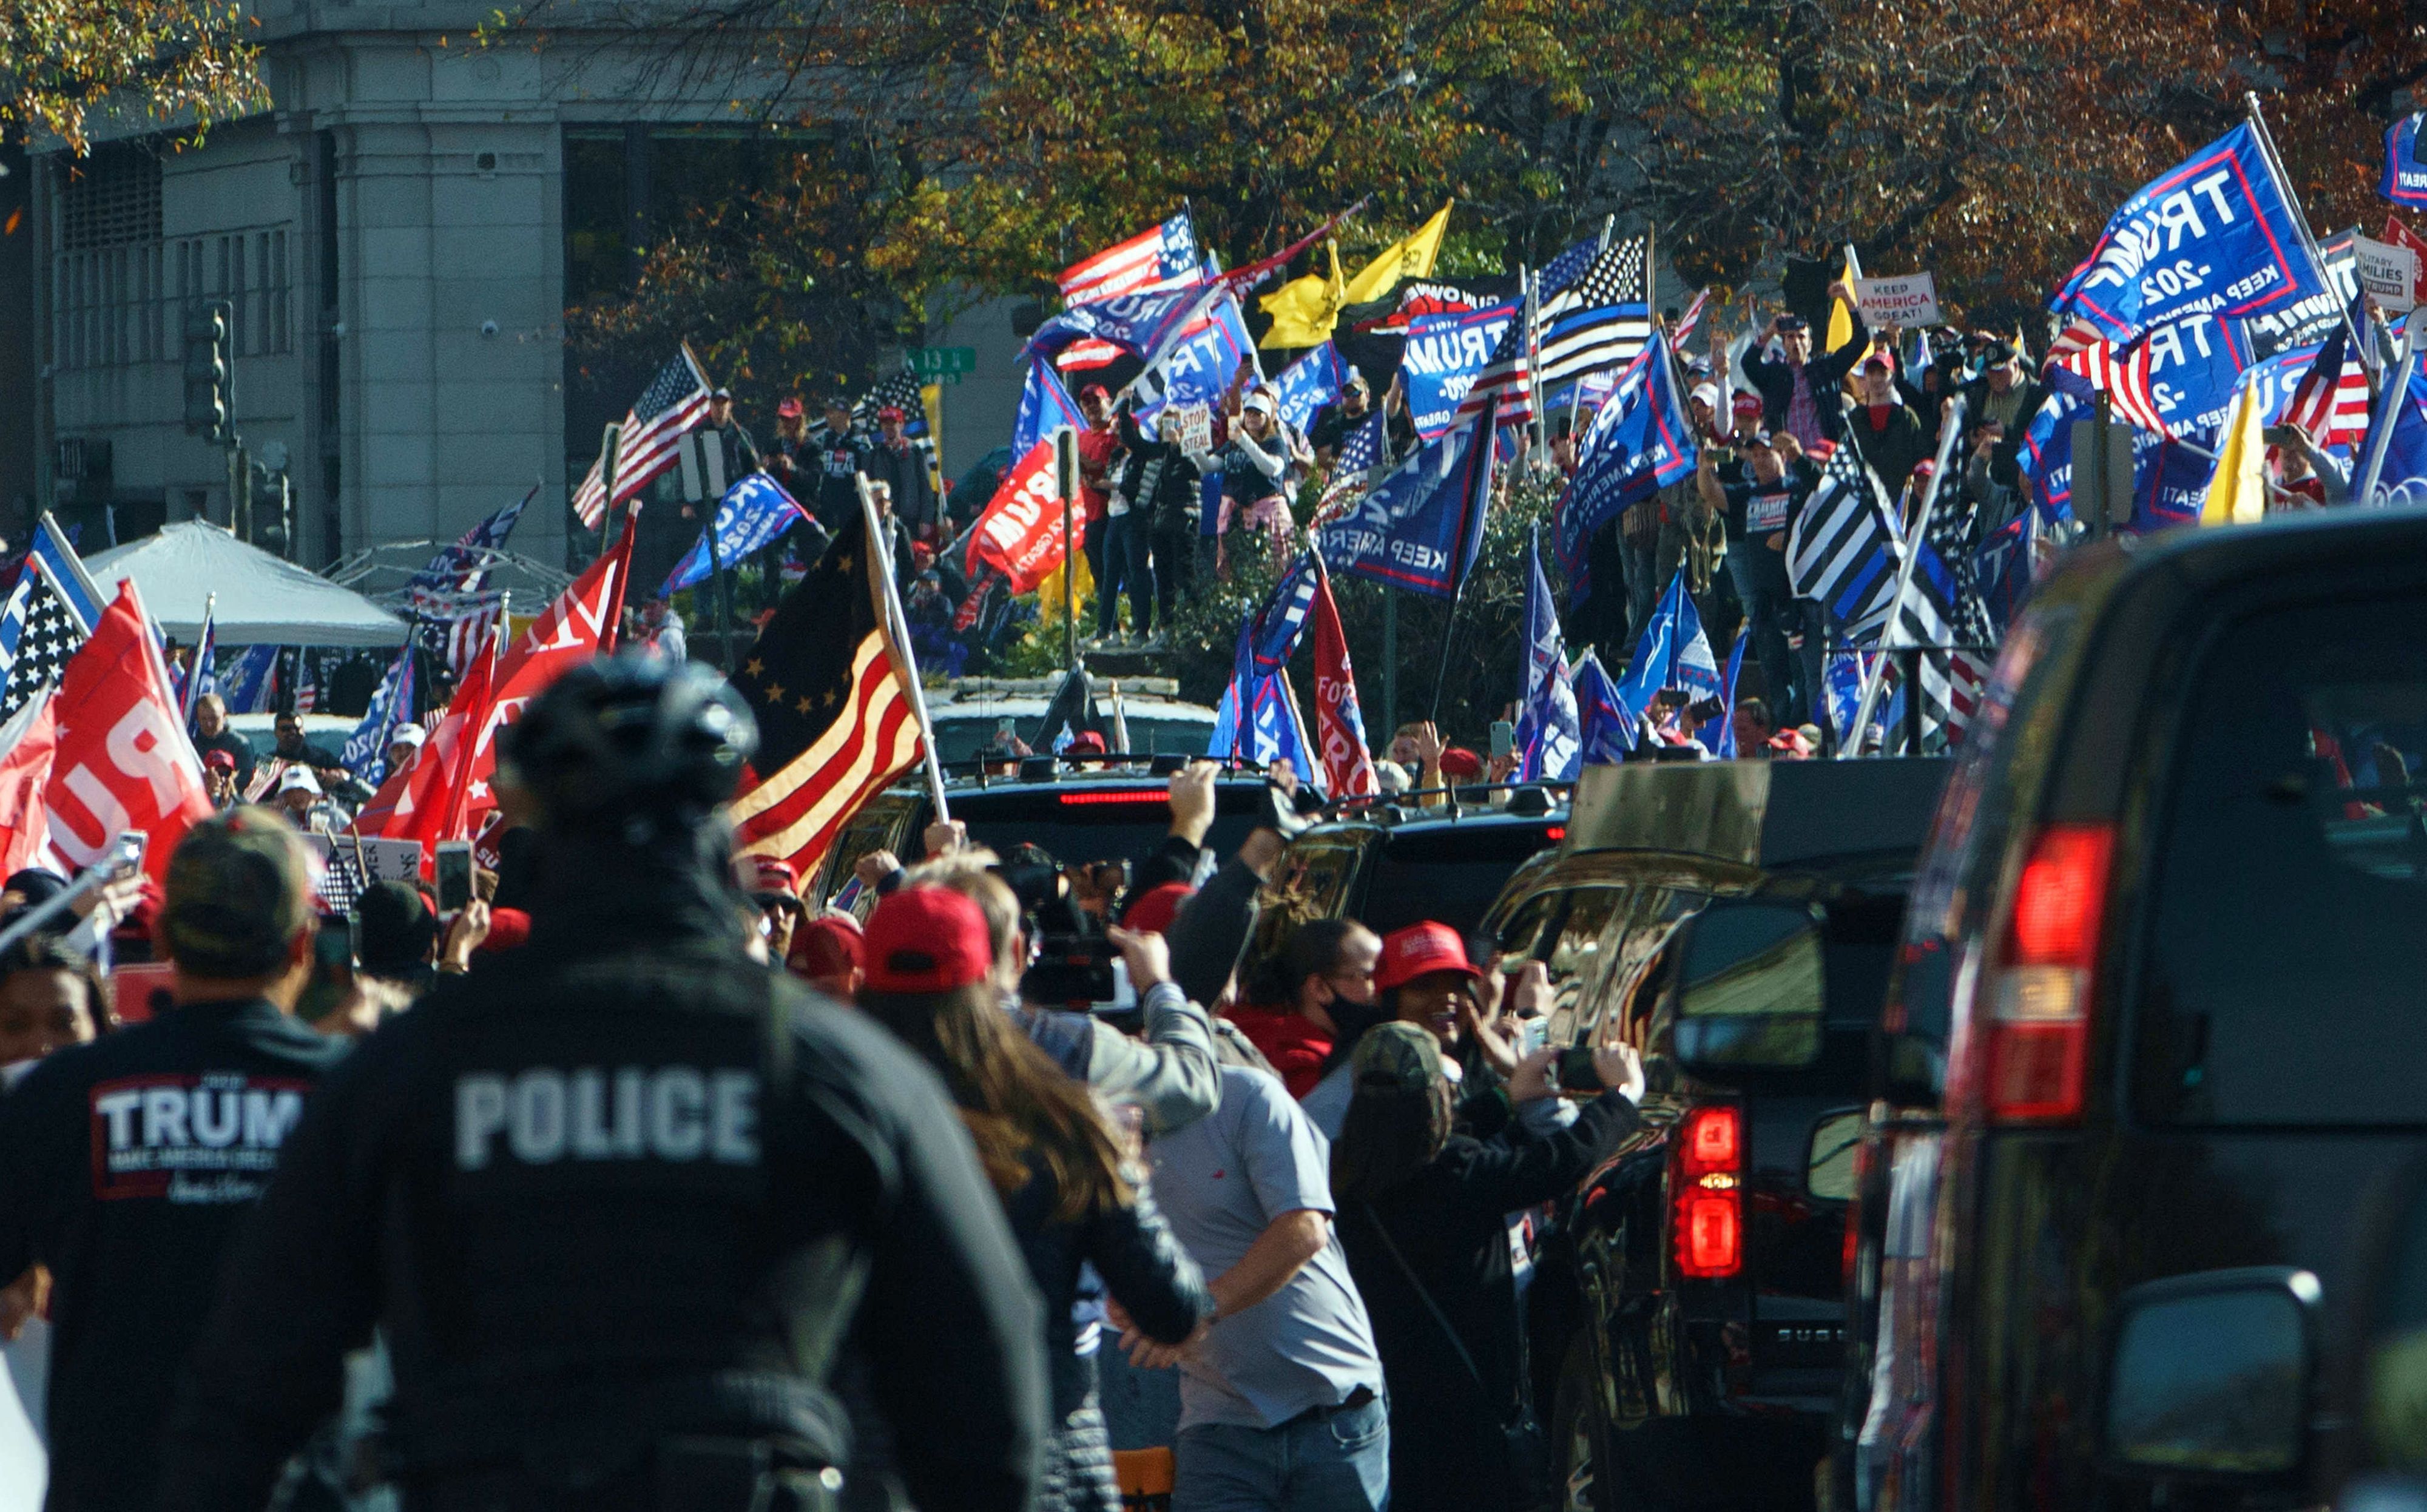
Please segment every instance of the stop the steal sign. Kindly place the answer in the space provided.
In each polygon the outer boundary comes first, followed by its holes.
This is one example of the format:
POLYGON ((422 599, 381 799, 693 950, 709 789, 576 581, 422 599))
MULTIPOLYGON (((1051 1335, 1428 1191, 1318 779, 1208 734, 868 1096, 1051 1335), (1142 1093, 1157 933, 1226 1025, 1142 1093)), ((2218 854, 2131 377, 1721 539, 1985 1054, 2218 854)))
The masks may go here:
POLYGON ((1879 278, 1858 278, 1852 282, 1863 318, 1873 327, 1891 325, 1906 328, 1939 325, 1944 321, 1935 298, 1933 275, 1924 272, 1901 276, 1879 278))

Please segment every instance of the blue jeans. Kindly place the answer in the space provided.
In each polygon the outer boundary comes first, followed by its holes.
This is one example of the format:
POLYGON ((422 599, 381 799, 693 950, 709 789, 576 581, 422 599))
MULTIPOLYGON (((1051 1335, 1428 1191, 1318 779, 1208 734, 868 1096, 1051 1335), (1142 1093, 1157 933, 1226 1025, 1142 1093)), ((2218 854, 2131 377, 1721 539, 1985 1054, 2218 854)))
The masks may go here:
POLYGON ((1154 619, 1155 578, 1149 563, 1150 540, 1145 515, 1133 510, 1117 516, 1109 515, 1098 525, 1103 546, 1102 561, 1098 567, 1098 634, 1108 635, 1117 628, 1116 598, 1124 589, 1129 596, 1132 630, 1142 637, 1151 632, 1154 619))
POLYGON ((1203 1424, 1181 1431, 1175 1448, 1175 1477, 1171 1512, 1388 1512, 1390 1443, 1387 1403, 1378 1397, 1358 1407, 1341 1409, 1327 1417, 1306 1417, 1266 1431, 1232 1424, 1203 1424))
POLYGON ((1750 538, 1732 542, 1726 561, 1750 628, 1751 649, 1762 672, 1766 698, 1773 724, 1784 728, 1807 719, 1813 688, 1790 654, 1789 632, 1801 627, 1800 602, 1795 598, 1782 554, 1769 549, 1764 541, 1750 538))

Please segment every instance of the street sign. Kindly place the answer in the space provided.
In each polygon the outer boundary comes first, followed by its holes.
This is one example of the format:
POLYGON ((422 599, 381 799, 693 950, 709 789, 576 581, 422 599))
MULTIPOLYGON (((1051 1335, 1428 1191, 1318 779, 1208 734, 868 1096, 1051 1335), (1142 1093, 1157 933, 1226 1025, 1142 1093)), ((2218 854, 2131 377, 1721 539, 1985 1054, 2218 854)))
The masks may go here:
POLYGON ((924 347, 908 350, 909 366, 924 380, 956 384, 962 375, 973 373, 975 366, 975 349, 971 347, 924 347))

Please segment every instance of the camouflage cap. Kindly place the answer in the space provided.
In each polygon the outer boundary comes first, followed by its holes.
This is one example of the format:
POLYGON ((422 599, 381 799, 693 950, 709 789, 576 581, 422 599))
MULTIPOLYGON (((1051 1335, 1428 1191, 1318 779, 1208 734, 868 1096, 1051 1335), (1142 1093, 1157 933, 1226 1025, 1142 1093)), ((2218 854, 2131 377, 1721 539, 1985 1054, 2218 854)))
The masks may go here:
POLYGON ((1375 1025, 1360 1037, 1352 1056, 1353 1076, 1360 1086, 1390 1087, 1412 1091, 1427 1089, 1443 1076, 1439 1044, 1431 1032, 1420 1026, 1395 1021, 1375 1025))
POLYGON ((187 972, 204 978, 241 979, 267 975, 280 968, 296 935, 313 917, 312 856, 299 835, 284 818, 267 807, 248 805, 194 824, 173 853, 167 870, 157 933, 170 959, 187 972))

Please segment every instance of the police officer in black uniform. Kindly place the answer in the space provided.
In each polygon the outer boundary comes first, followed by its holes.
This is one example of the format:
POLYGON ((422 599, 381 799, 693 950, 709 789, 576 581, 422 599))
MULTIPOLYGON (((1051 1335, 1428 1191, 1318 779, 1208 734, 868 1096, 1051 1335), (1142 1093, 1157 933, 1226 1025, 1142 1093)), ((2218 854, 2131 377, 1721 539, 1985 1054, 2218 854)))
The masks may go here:
POLYGON ((1046 1406, 1038 1305, 1005 1222, 942 1087, 876 1026, 747 961, 722 809, 757 739, 747 708, 704 668, 626 656, 568 672, 507 731, 497 780, 521 788, 539 817, 539 878, 529 943, 437 988, 372 1034, 318 1090, 228 1269, 227 1287, 187 1378, 166 1443, 162 1504, 200 1512, 257 1512, 281 1463, 339 1400, 341 1356, 381 1325, 396 1376, 383 1459, 411 1508, 739 1512, 827 1504, 848 1448, 823 1378, 853 1324, 915 1500, 952 1512, 1021 1512, 1032 1492, 1046 1406))
POLYGON ((346 1049, 291 1017, 311 969, 315 932, 306 847, 289 824, 268 808, 243 807, 194 826, 171 856, 158 931, 173 967, 175 1007, 146 1022, 43 1059, 0 1102, 0 1277, 14 1278, 37 1261, 52 1272, 55 1335, 49 1391, 49 1512, 150 1507, 155 1496, 160 1430, 171 1410, 176 1379, 213 1306, 220 1260, 269 1179, 280 1144, 298 1124, 309 1087, 346 1049))

